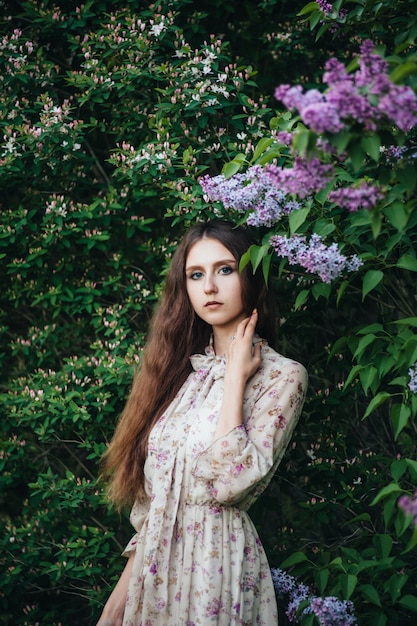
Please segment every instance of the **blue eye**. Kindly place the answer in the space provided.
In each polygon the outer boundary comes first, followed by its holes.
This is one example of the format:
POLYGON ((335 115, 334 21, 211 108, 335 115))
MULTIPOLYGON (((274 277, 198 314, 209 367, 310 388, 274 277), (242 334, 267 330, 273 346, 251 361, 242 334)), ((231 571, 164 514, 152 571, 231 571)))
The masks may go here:
POLYGON ((221 268, 220 271, 221 274, 226 275, 231 274, 233 272, 233 268, 232 268, 229 266, 225 266, 221 268))
POLYGON ((192 280, 197 280, 203 276, 202 272, 197 271, 190 274, 189 277, 192 280))

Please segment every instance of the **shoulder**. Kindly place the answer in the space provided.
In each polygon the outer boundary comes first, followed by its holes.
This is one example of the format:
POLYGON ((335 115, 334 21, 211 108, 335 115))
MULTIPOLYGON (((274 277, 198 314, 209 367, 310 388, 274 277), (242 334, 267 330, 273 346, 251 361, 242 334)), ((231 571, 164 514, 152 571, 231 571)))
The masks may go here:
POLYGON ((262 348, 262 364, 259 373, 264 379, 272 379, 289 378, 306 385, 308 380, 308 374, 306 369, 302 364, 295 360, 284 356, 276 351, 267 344, 264 344, 262 348))

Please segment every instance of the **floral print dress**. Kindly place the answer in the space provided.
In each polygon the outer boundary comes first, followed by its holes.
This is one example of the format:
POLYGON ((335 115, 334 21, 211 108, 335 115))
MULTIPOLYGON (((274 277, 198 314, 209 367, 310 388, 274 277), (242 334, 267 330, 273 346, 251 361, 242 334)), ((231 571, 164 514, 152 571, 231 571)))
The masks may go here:
POLYGON ((191 362, 194 370, 151 432, 145 469, 146 491, 148 497, 133 506, 130 519, 137 532, 126 547, 125 555, 135 554, 126 603, 123 626, 194 626, 198 625, 237 626, 274 626, 278 623, 276 601, 268 563, 256 530, 246 511, 265 488, 272 477, 284 453, 300 414, 307 384, 307 375, 303 366, 278 354, 265 344, 262 349, 262 365, 247 383, 243 403, 244 423, 215 440, 214 435, 223 395, 225 359, 216 356, 211 344, 202 355, 192 355, 191 362))

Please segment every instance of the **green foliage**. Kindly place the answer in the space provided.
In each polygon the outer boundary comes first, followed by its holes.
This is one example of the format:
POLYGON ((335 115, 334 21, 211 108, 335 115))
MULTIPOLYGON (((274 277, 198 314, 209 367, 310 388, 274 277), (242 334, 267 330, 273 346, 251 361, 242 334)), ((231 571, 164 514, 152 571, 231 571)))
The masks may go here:
POLYGON ((276 142, 277 131, 295 131, 295 150, 331 163, 333 151, 343 155, 330 186, 309 199, 276 232, 319 235, 339 241, 345 253, 358 253, 365 265, 330 285, 275 257, 269 245, 270 228, 259 228, 260 243, 243 258, 269 275, 279 306, 279 350, 305 363, 310 373, 310 394, 294 441, 272 486, 252 511, 272 564, 283 564, 321 594, 353 600, 360 626, 404 626, 414 623, 416 607, 417 533, 397 504, 399 495, 413 491, 417 478, 415 441, 417 396, 408 389, 408 369, 417 360, 415 138, 385 126, 369 132, 354 126, 332 137, 332 152, 320 151, 319 137, 288 112, 279 112, 270 96, 277 83, 319 84, 324 61, 332 50, 357 51, 357 38, 371 37, 388 56, 393 81, 415 85, 415 19, 410 2, 334 2, 335 15, 324 17, 315 3, 266 1, 225 4, 162 1, 157 7, 146 3, 90 0, 83 5, 71 2, 60 8, 47 1, 2 5, 0 149, 0 265, 3 283, 0 298, 0 422, 1 563, 6 574, 0 584, 0 624, 93 624, 124 563, 119 555, 131 533, 128 521, 107 509, 97 466, 127 394, 170 255, 183 228, 198 217, 227 216, 244 221, 244 217, 207 201, 197 181, 202 173, 233 175, 244 167, 273 161, 291 166, 291 152, 276 142), (355 184, 359 180, 379 181, 385 198, 374 210, 350 213, 328 201, 333 186, 355 184), (390 144, 407 147, 409 158, 396 164, 388 161, 379 148, 390 144), (220 23, 226 37, 217 36, 220 23))

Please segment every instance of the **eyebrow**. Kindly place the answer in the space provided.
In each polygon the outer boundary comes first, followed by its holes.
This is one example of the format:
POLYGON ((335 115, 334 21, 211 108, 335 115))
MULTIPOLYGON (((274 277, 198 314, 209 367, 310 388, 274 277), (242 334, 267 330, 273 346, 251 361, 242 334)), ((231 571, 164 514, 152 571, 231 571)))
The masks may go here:
MULTIPOLYGON (((222 265, 226 265, 237 264, 236 259, 232 258, 233 259, 228 259, 220 260, 214 263, 212 267, 218 267, 222 265)), ((204 269, 205 268, 201 265, 195 265, 191 266, 186 266, 185 270, 186 272, 193 271, 200 269, 204 269)))

